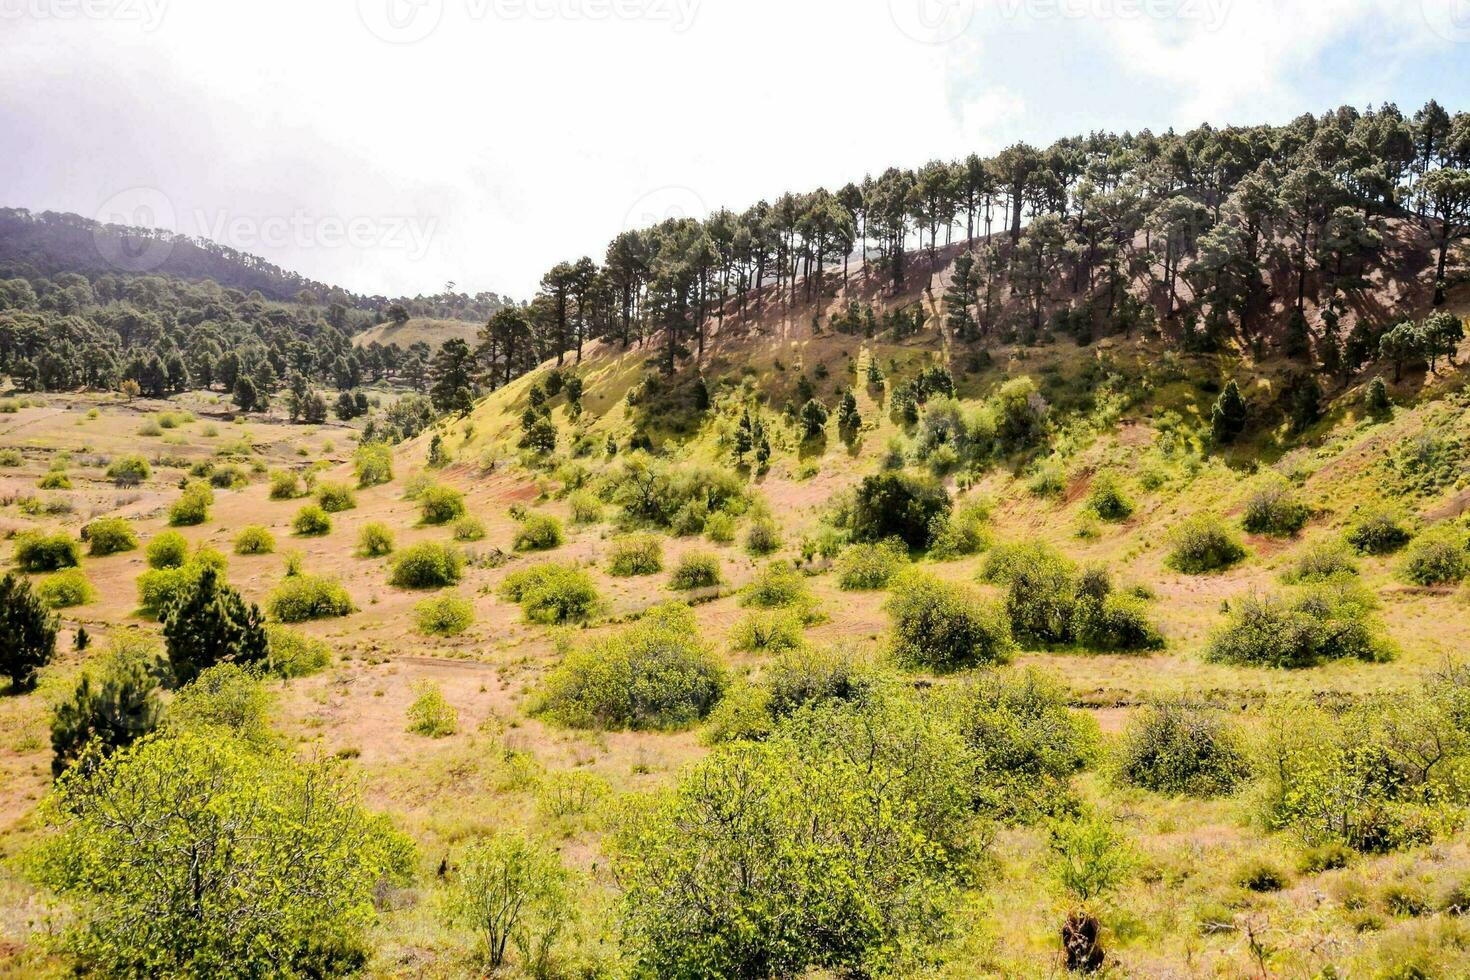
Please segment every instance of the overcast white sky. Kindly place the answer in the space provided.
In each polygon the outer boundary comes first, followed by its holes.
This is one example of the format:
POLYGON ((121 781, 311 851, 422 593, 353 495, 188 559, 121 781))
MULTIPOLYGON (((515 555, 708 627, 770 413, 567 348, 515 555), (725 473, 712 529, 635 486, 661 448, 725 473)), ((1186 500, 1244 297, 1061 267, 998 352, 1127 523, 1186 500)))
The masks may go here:
POLYGON ((447 282, 527 298, 544 270, 559 259, 601 254, 616 231, 663 217, 861 178, 865 172, 1092 130, 1276 121, 1346 103, 1397 102, 1408 114, 1433 95, 1453 110, 1470 108, 1470 0, 0 0, 0 205, 71 211, 106 219, 150 214, 179 232, 206 235, 316 278, 367 293, 434 292, 447 282))

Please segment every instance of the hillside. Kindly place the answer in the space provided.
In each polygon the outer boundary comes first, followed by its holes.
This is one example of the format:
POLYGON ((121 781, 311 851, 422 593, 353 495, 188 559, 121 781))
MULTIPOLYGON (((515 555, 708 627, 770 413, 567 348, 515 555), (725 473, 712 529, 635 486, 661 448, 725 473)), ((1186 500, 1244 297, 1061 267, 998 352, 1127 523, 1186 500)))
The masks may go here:
POLYGON ((460 338, 473 346, 483 324, 464 320, 429 318, 412 318, 400 324, 384 320, 355 335, 352 339, 354 347, 364 347, 370 344, 395 345, 405 350, 417 343, 423 343, 436 350, 447 340, 460 338))

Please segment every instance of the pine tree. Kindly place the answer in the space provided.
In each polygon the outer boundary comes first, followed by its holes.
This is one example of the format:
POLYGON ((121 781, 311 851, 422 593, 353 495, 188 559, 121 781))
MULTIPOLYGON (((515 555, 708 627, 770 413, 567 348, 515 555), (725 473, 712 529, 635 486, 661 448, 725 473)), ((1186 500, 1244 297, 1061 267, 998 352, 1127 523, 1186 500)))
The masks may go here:
POLYGON ((35 686, 37 672, 54 657, 57 626, 56 618, 32 589, 27 580, 13 573, 7 573, 0 581, 0 675, 9 678, 13 692, 29 691, 35 686))
POLYGON ((224 661, 251 664, 263 662, 268 658, 268 641, 259 607, 253 603, 247 604, 237 591, 220 581, 217 570, 211 567, 204 570, 197 585, 165 612, 163 624, 167 653, 175 684, 186 684, 207 668, 224 661))
POLYGON ((1244 431, 1247 417, 1247 407, 1236 382, 1232 379, 1228 382, 1213 406, 1211 416, 1213 438, 1218 445, 1229 445, 1244 431))
POLYGON ((829 414, 827 408, 815 399, 809 399, 801 409, 800 416, 803 427, 804 437, 810 439, 821 434, 828 420, 829 414))
POLYGON ((839 402, 837 413, 837 421, 839 430, 849 438, 856 433, 861 426, 862 421, 854 394, 848 389, 843 395, 839 402))
POLYGON ((60 775, 91 745, 106 753, 125 747, 156 728, 161 714, 158 677, 152 656, 136 652, 124 652, 112 656, 99 679, 94 680, 90 673, 83 675, 70 698, 56 706, 51 721, 52 775, 60 775))
POLYGON ((1365 391, 1364 400, 1366 410, 1373 415, 1380 415, 1389 411, 1391 404, 1386 384, 1381 377, 1375 376, 1369 383, 1365 391))

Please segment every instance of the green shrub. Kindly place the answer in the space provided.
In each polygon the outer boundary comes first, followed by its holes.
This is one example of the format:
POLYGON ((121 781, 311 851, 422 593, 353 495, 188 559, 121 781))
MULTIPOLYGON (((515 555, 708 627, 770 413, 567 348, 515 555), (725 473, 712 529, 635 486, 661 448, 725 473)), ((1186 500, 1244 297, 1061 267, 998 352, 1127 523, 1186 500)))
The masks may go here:
POLYGON ((311 675, 325 668, 331 661, 331 650, 325 642, 282 625, 270 624, 266 627, 269 647, 268 666, 271 673, 282 678, 291 678, 311 675))
POLYGON ((355 495, 351 489, 344 484, 338 483, 323 483, 318 486, 316 494, 318 503, 323 510, 328 513, 337 513, 355 508, 357 504, 355 495))
POLYGON ((1117 752, 1116 771, 1120 781, 1164 794, 1206 797, 1230 794, 1250 776, 1250 765, 1240 737, 1217 713, 1193 702, 1178 699, 1158 701, 1138 709, 1128 723, 1117 752))
POLYGON ((1250 533, 1284 537, 1295 534, 1305 525, 1311 514, 1310 508, 1298 500, 1285 480, 1278 477, 1255 491, 1247 498, 1241 524, 1250 533))
POLYGON ((903 666, 944 671, 981 665, 1007 662, 1016 648, 1003 611, 971 589, 945 582, 925 573, 910 570, 895 581, 884 607, 891 619, 889 642, 894 658, 903 666))
POLYGON ((1116 523, 1127 519, 1134 512, 1134 504, 1125 491, 1117 476, 1108 472, 1098 474, 1093 480, 1087 503, 1088 509, 1101 520, 1116 523))
POLYGON ((1213 635, 1206 655, 1211 661, 1252 666, 1294 668, 1309 667, 1331 659, 1356 659, 1373 662, 1391 659, 1395 653, 1371 611, 1371 597, 1351 583, 1331 582, 1306 586, 1296 595, 1246 596, 1236 601, 1224 626, 1213 635))
POLYGON ((846 590, 873 590, 885 588, 891 578, 907 564, 908 557, 906 547, 898 538, 876 543, 856 543, 845 549, 836 561, 836 572, 839 585, 846 590))
POLYGON ((293 531, 300 536, 320 536, 329 534, 332 529, 332 521, 329 515, 321 506, 314 504, 309 504, 302 507, 297 513, 293 520, 293 531))
POLYGON ((621 577, 649 575, 659 573, 663 568, 662 544, 655 535, 631 535, 616 539, 612 543, 607 564, 608 574, 621 577))
POLYGON ((214 492, 206 482, 191 480, 185 486, 180 498, 171 505, 168 512, 168 523, 173 526, 190 526, 202 524, 208 519, 209 509, 214 501, 214 492))
POLYGON ((286 577, 272 592, 267 601, 267 608, 273 618, 282 623, 293 623, 324 618, 342 617, 354 612, 356 608, 346 590, 337 579, 325 576, 300 574, 286 577))
POLYGON ((273 500, 285 500, 296 499, 305 495, 306 491, 300 476, 296 471, 288 470, 277 470, 271 472, 269 478, 269 498, 273 500))
POLYGON ((741 683, 736 683, 727 690, 709 715, 701 740, 708 745, 720 745, 740 741, 762 741, 772 733, 773 724, 769 709, 769 694, 763 686, 741 683))
POLYGON ((0 467, 18 467, 22 465, 23 461, 23 456, 17 449, 0 449, 0 467))
POLYGON ((363 526, 359 532, 358 545, 358 554, 363 557, 379 557, 390 554, 394 549, 394 536, 391 529, 386 524, 379 522, 372 522, 363 526))
POLYGON ((234 552, 239 555, 260 555, 273 553, 275 549, 275 541, 273 536, 266 527, 253 525, 243 528, 236 536, 234 542, 234 552))
POLYGON ((866 477, 855 492, 850 520, 850 529, 855 540, 862 542, 878 542, 896 536, 912 549, 924 549, 930 545, 932 535, 951 511, 952 503, 946 490, 935 480, 894 472, 889 472, 866 477))
POLYGON ((475 621, 473 603, 454 595, 438 595, 422 601, 415 606, 416 622, 420 633, 432 636, 456 636, 466 631, 475 621))
POLYGON ((454 708, 450 705, 437 685, 425 682, 416 687, 418 693, 407 712, 409 732, 437 739, 455 734, 458 729, 458 716, 454 708))
POLYGON ((551 562, 544 562, 512 573, 506 577, 501 587, 501 595, 508 600, 519 604, 527 621, 549 625, 586 620, 595 612, 599 604, 599 597, 591 578, 584 571, 551 562))
POLYGON ((760 556, 771 554, 782 546, 782 536, 780 527, 772 518, 763 516, 753 519, 747 528, 745 540, 745 550, 752 555, 760 556))
POLYGON ((362 443, 354 452, 354 468, 359 488, 366 488, 391 482, 393 478, 391 448, 384 443, 362 443))
POLYGON ((803 630, 806 622, 800 611, 779 609, 763 612, 753 612, 735 624, 730 633, 730 646, 736 650, 769 653, 799 647, 804 641, 803 630))
POLYGON ((178 565, 154 568, 140 575, 137 580, 140 608, 156 616, 165 612, 170 606, 186 597, 197 585, 205 570, 210 568, 222 573, 226 566, 226 559, 222 554, 211 549, 202 548, 178 565))
POLYGON ((38 488, 43 489, 67 490, 72 489, 72 483, 64 470, 52 470, 44 474, 38 482, 38 488))
POLYGON ((452 531, 453 539, 457 541, 466 542, 478 541, 484 539, 486 532, 483 523, 477 518, 466 516, 455 522, 452 531))
POLYGON ((553 549, 559 546, 565 541, 561 524, 554 516, 541 513, 529 513, 520 523, 513 540, 513 545, 516 551, 540 551, 553 549))
POLYGON ((1470 553, 1467 553, 1465 535, 1457 529, 1437 528, 1418 537, 1406 551, 1401 568, 1402 577, 1413 583, 1423 586, 1445 585, 1458 583, 1470 573, 1470 553))
POLYGON ((1302 550, 1291 567, 1283 576, 1283 580, 1290 584, 1327 581, 1335 578, 1357 576, 1360 570, 1342 543, 1330 540, 1321 540, 1302 550))
POLYGON ((435 484, 424 488, 418 497, 423 523, 431 525, 443 525, 464 516, 466 511, 463 495, 455 488, 435 484))
POLYGON ((569 497, 569 505, 572 522, 576 524, 593 524, 602 521, 602 505, 596 496, 589 492, 579 491, 569 497))
POLYGON ((1261 893, 1268 893, 1280 891, 1287 887, 1289 880, 1286 872, 1272 861, 1262 858, 1255 858, 1246 861, 1237 868, 1232 876, 1235 884, 1250 891, 1261 893))
POLYGON ((97 592, 80 568, 70 568, 50 576, 39 582, 36 587, 36 594, 51 608, 66 608, 88 604, 96 599, 97 592))
POLYGON ((766 564, 742 593, 741 605, 763 608, 794 608, 807 614, 814 606, 815 601, 802 574, 787 561, 773 561, 766 564))
POLYGON ((670 587, 677 590, 690 590, 714 587, 722 583, 721 565, 719 557, 713 553, 703 552, 689 552, 681 556, 670 577, 670 587))
POLYGON ((82 537, 89 545, 88 553, 95 558, 137 549, 139 542, 130 522, 123 518, 101 518, 85 526, 82 531, 82 537))
POLYGON ((888 677, 871 657, 848 647, 813 647, 795 645, 780 654, 771 664, 762 681, 767 693, 766 705, 773 719, 784 719, 807 705, 833 701, 860 702, 876 695, 888 677))
POLYGON ((128 455, 113 461, 106 470, 106 476, 118 486, 123 487, 135 486, 151 478, 152 472, 148 461, 142 455, 128 455))
POLYGON ((208 473, 208 480, 211 486, 221 489, 235 489, 246 486, 249 482, 248 477, 242 468, 233 464, 214 468, 208 473))
POLYGON ((1110 591, 1098 599, 1080 601, 1075 629, 1076 642, 1088 650, 1108 652, 1128 652, 1163 649, 1165 643, 1163 635, 1149 617, 1147 602, 1139 596, 1125 592, 1110 591))
POLYGON ((145 551, 147 563, 152 569, 163 569, 176 568, 185 564, 188 556, 188 545, 186 539, 177 531, 165 531, 155 536, 150 542, 145 551))
POLYGON ((459 549, 445 543, 429 541, 409 546, 398 553, 394 560, 389 582, 396 587, 418 589, 443 587, 456 584, 462 574, 465 558, 459 549))
POLYGON ((47 534, 31 530, 16 537, 14 543, 14 556, 17 566, 24 572, 49 572, 79 565, 81 560, 79 543, 63 532, 47 534))
POLYGON ((566 726, 588 728, 671 729, 691 724, 706 717, 727 686, 725 670, 699 635, 692 612, 682 604, 669 603, 649 610, 640 620, 611 636, 574 651, 548 676, 536 709, 566 726))
POLYGON ((737 522, 734 516, 724 512, 717 512, 709 515, 704 524, 704 534, 712 542, 719 544, 728 544, 734 541, 737 522))
POLYGON ((1412 528, 1394 511, 1383 509, 1371 509, 1358 516, 1346 531, 1346 541, 1361 554, 1387 554, 1399 550, 1414 537, 1412 528))
POLYGON ((938 528, 932 528, 928 556, 936 561, 945 561, 981 552, 990 546, 991 538, 986 525, 989 520, 990 507, 984 501, 977 501, 966 505, 947 519, 940 521, 938 528))
POLYGON ((1247 554, 1245 549, 1215 516, 1204 513, 1193 516, 1172 530, 1170 535, 1171 549, 1166 561, 1167 566, 1181 573, 1195 575, 1226 569, 1243 560, 1247 554))
POLYGON ((1067 475, 1062 466, 1053 461, 1043 461, 1035 466, 1026 484, 1028 493, 1039 498, 1061 497, 1066 491, 1067 475))

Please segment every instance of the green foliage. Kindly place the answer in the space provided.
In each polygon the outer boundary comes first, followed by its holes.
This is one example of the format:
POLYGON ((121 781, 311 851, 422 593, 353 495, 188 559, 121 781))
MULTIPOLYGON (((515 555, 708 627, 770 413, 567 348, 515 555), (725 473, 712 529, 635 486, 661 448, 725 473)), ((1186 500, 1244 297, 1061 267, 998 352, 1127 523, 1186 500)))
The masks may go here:
POLYGON ((319 485, 316 492, 318 504, 327 513, 336 513, 356 508, 357 504, 356 497, 352 490, 344 484, 327 482, 319 485))
POLYGON ((137 580, 140 608, 160 618, 171 604, 180 600, 195 588, 207 568, 222 572, 225 567, 224 556, 209 549, 201 549, 179 566, 152 569, 140 575, 137 580))
POLYGON ((97 592, 83 572, 78 567, 59 572, 44 579, 36 587, 36 594, 52 609, 67 608, 88 604, 96 599, 97 592))
POLYGON ((608 476, 611 500, 621 506, 626 521, 670 528, 682 512, 702 511, 707 520, 721 513, 734 517, 743 513, 748 505, 747 491, 743 480, 736 473, 722 468, 685 464, 674 465, 662 460, 651 460, 641 452, 622 459, 613 473, 608 476))
POLYGON ((273 500, 286 500, 295 499, 305 495, 306 491, 299 474, 292 470, 278 470, 270 472, 269 481, 270 485, 269 498, 273 500))
POLYGON ((1206 513, 1198 513, 1174 528, 1170 533, 1171 549, 1165 563, 1169 567, 1184 574, 1196 575, 1227 569, 1247 557, 1247 551, 1216 516, 1206 513))
POLYGON ((49 534, 33 531, 16 536, 14 544, 14 556, 17 567, 26 572, 50 572, 79 565, 81 559, 80 548, 77 542, 64 532, 49 534))
POLYGON ((475 621, 473 603, 454 595, 439 595, 421 601, 415 606, 416 626, 422 634, 433 636, 456 636, 466 631, 475 621))
POLYGON ((77 765, 63 774, 41 814, 52 833, 42 842, 31 866, 39 883, 86 905, 89 911, 65 933, 66 947, 89 971, 108 976, 202 976, 240 978, 258 975, 261 954, 268 949, 271 972, 282 977, 328 976, 356 971, 367 958, 365 935, 374 920, 374 892, 386 878, 403 875, 410 861, 410 845, 381 819, 364 812, 350 778, 332 763, 301 763, 288 754, 262 750, 208 733, 186 731, 142 739, 93 765, 77 765))
POLYGON ((444 907, 447 922, 473 930, 483 946, 484 963, 493 974, 507 962, 508 949, 513 946, 518 952, 527 975, 543 976, 548 954, 574 913, 572 878, 551 847, 517 832, 504 832, 474 841, 462 853, 450 883, 444 907))
POLYGON ((437 739, 455 734, 458 729, 457 711, 447 701, 437 685, 425 682, 416 687, 417 693, 407 712, 409 732, 437 739))
POLYGON ((402 588, 437 588, 455 584, 459 581, 464 565, 464 555, 459 549, 444 543, 433 541, 424 541, 406 548, 396 554, 389 580, 392 585, 402 588))
POLYGON ((1117 751, 1116 774, 1121 781, 1164 794, 1206 797, 1230 794, 1250 776, 1249 760, 1238 733, 1215 712, 1200 704, 1180 699, 1156 701, 1137 710, 1131 717, 1117 751))
POLYGON ((735 624, 731 631, 730 642, 733 649, 744 651, 775 652, 798 647, 804 642, 805 618, 800 610, 778 609, 764 612, 752 612, 735 624))
POLYGON ((928 555, 932 560, 945 561, 981 552, 990 546, 991 538, 987 526, 990 514, 989 505, 984 501, 973 501, 958 510, 947 519, 940 522, 938 528, 932 528, 928 555))
POLYGON ((1359 569, 1345 546, 1333 540, 1320 540, 1301 551, 1291 567, 1282 577, 1289 584, 1327 581, 1335 578, 1357 576, 1359 569))
POLYGON ((1412 583, 1424 586, 1456 584, 1470 574, 1470 557, 1464 532, 1456 528, 1442 527, 1427 532, 1416 539, 1406 550, 1401 567, 1401 575, 1412 583))
POLYGON ((300 509, 293 520, 293 529, 296 534, 303 536, 320 536, 328 534, 332 529, 332 521, 330 516, 321 506, 314 504, 308 504, 300 509))
POLYGON ((788 561, 771 561, 766 564, 741 594, 741 605, 768 609, 785 608, 793 609, 808 617, 815 605, 815 599, 811 594, 804 576, 788 561))
POLYGON ((106 469, 106 476, 121 488, 135 486, 151 478, 152 472, 148 461, 142 455, 128 455, 114 460, 106 469))
POLYGON ((325 642, 282 625, 268 624, 267 629, 269 655, 267 667, 270 673, 283 678, 291 678, 311 675, 325 668, 331 661, 331 649, 325 642))
POLYGON ((701 736, 703 742, 708 745, 721 745, 739 741, 759 741, 769 737, 774 727, 769 708, 769 694, 766 687, 737 682, 729 688, 710 714, 701 736))
POLYGON ((209 509, 214 501, 214 493, 208 483, 197 480, 191 480, 186 484, 180 497, 168 509, 168 523, 173 526, 192 526, 202 524, 208 519, 209 509))
POLYGON ((747 528, 745 540, 745 549, 750 555, 761 556, 768 555, 778 550, 783 542, 780 526, 774 519, 768 516, 760 516, 751 521, 747 528))
POLYGON ((354 470, 360 489, 390 483, 393 478, 391 448, 386 444, 374 442, 364 442, 354 451, 354 470))
POLYGON ((193 680, 200 672, 218 663, 229 661, 254 665, 268 658, 268 642, 259 608, 253 603, 247 604, 236 590, 224 583, 217 568, 204 566, 196 583, 161 611, 166 653, 174 683, 181 685, 193 680))
POLYGON ((551 562, 544 562, 512 573, 506 577, 501 587, 501 595, 508 600, 519 604, 527 621, 549 625, 585 620, 591 617, 600 604, 600 598, 591 578, 583 570, 551 562))
POLYGON ((710 541, 720 544, 727 544, 734 541, 736 530, 736 518, 728 513, 717 512, 709 515, 705 522, 704 529, 704 534, 710 541))
POLYGON ((234 552, 238 555, 255 555, 270 554, 275 551, 275 540, 272 534, 264 526, 252 525, 244 528, 236 535, 234 542, 234 552))
POLYGON ((237 663, 221 662, 203 671, 192 681, 177 691, 163 718, 163 726, 171 732, 184 731, 225 737, 259 747, 269 744, 272 739, 269 721, 272 698, 253 667, 242 667, 237 663))
POLYGON ((38 489, 49 490, 67 490, 72 489, 71 480, 64 470, 51 470, 44 474, 37 483, 38 489))
POLYGON ((1051 827, 1051 846, 1054 856, 1053 872, 1058 882, 1068 894, 1085 905, 1105 897, 1123 884, 1137 863, 1137 858, 1125 839, 1117 830, 1114 822, 1099 814, 1089 814, 1059 821, 1051 827))
POLYGON ((721 563, 718 555, 708 552, 692 551, 681 556, 670 577, 670 588, 682 591, 714 587, 722 583, 721 563))
POLYGON ((82 536, 89 546, 88 554, 95 558, 137 549, 139 542, 130 522, 123 518, 101 518, 90 523, 83 528, 82 536))
POLYGON ((1214 441, 1220 445, 1227 445, 1233 442, 1245 429, 1247 418, 1247 407, 1235 380, 1231 379, 1226 384, 1213 406, 1211 413, 1211 425, 1214 441))
POLYGON ((946 582, 926 573, 909 570, 895 581, 884 607, 891 619, 889 642, 894 658, 905 667, 943 671, 1007 662, 1016 648, 1003 610, 971 589, 946 582))
POLYGON ((608 558, 607 568, 608 574, 620 577, 657 574, 663 568, 662 547, 659 537, 649 534, 639 534, 617 538, 612 542, 608 558))
POLYGON ((1261 893, 1279 892, 1289 884, 1286 872, 1272 861, 1261 858, 1254 858, 1243 863, 1235 871, 1232 877, 1236 884, 1250 891, 1261 893))
POLYGON ((0 676, 9 679, 12 692, 26 692, 34 687, 39 670, 47 665, 54 656, 57 627, 56 617, 35 593, 26 579, 13 573, 7 573, 0 580, 0 676))
POLYGON ((780 721, 807 705, 830 701, 859 702, 877 696, 889 677, 871 657, 849 647, 813 647, 800 645, 784 651, 772 663, 762 679, 766 696, 764 703, 773 720, 780 721))
POLYGON ((856 543, 845 549, 836 561, 836 573, 840 587, 847 590, 872 590, 884 588, 893 576, 906 566, 908 559, 907 548, 897 538, 877 543, 856 543))
POLYGON ((1098 473, 1093 480, 1088 499, 1087 505, 1090 511, 1103 521, 1120 522, 1131 516, 1134 510, 1134 504, 1115 475, 1109 472, 1098 473))
POLYGON ((1046 544, 1009 545, 992 551, 981 573, 987 581, 1007 586, 1005 609, 1012 634, 1025 645, 1045 647, 1075 644, 1098 651, 1135 651, 1162 648, 1163 637, 1149 619, 1146 604, 1138 595, 1115 591, 1107 570, 1098 566, 1077 572, 1074 564, 1046 544))
POLYGON ((50 723, 53 776, 61 775, 88 747, 104 756, 131 743, 157 728, 162 711, 159 682, 160 666, 158 653, 150 643, 119 635, 106 655, 83 672, 70 696, 54 707, 50 723))
POLYGON ((564 541, 564 534, 560 521, 552 515, 533 512, 526 515, 520 523, 513 540, 513 545, 516 551, 539 551, 550 550, 560 546, 564 541))
POLYGON ((482 540, 486 533, 483 523, 478 518, 467 516, 455 522, 452 531, 453 538, 457 541, 468 542, 482 540))
POLYGON ((536 710, 568 726, 586 728, 672 729, 704 719, 728 684, 723 666, 700 638, 692 612, 685 604, 669 603, 649 609, 640 620, 616 633, 572 652, 546 679, 536 710))
POLYGON ((420 506, 422 522, 431 525, 440 525, 449 523, 465 515, 466 511, 463 495, 455 488, 434 484, 424 488, 418 496, 418 502, 420 506))
POLYGON ((896 536, 913 549, 928 548, 938 520, 947 519, 952 506, 948 493, 935 481, 902 473, 889 472, 866 477, 855 492, 849 527, 856 541, 875 542, 896 536))
POLYGON ((370 522, 362 527, 359 533, 357 553, 363 557, 381 557, 392 553, 394 549, 394 536, 392 530, 385 524, 381 522, 370 522))
POLYGON ((151 569, 171 569, 183 566, 188 558, 188 545, 186 539, 177 531, 165 531, 155 536, 146 548, 146 560, 151 569))
POLYGON ((1236 601, 1225 625, 1212 636, 1206 657, 1212 661, 1250 666, 1293 668, 1309 667, 1333 659, 1357 659, 1370 662, 1387 661, 1395 652, 1372 613, 1372 597, 1352 583, 1339 581, 1305 586, 1294 595, 1246 596, 1236 601))
POLYGON ((1242 525, 1250 533, 1282 537, 1293 535, 1305 525, 1311 514, 1310 508, 1298 500, 1285 480, 1278 477, 1269 481, 1250 495, 1245 502, 1242 525))
POLYGON ((1346 532, 1346 540, 1358 553, 1379 555, 1391 553, 1401 548, 1413 538, 1413 529, 1393 510, 1374 508, 1361 513, 1349 526, 1346 532))
POLYGON ((578 491, 570 496, 568 501, 572 522, 576 524, 594 524, 600 522, 603 516, 602 504, 594 494, 586 491, 578 491))
POLYGON ((318 619, 343 617, 357 610, 347 590, 338 579, 328 576, 296 574, 284 578, 267 599, 267 608, 274 619, 282 623, 294 623, 318 619))

